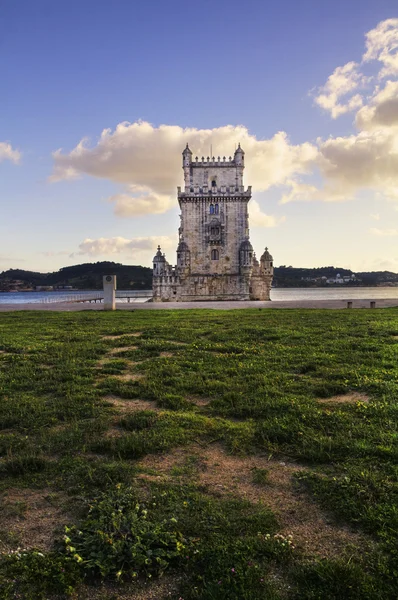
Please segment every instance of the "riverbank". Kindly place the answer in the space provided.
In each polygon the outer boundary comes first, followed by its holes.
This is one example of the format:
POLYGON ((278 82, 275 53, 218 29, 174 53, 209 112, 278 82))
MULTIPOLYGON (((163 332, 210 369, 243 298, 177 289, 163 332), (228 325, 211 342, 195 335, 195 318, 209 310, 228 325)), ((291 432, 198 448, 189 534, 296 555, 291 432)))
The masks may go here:
MULTIPOLYGON (((245 301, 195 302, 186 303, 174 302, 161 303, 143 302, 128 303, 122 302, 116 304, 117 310, 135 311, 140 310, 177 310, 196 309, 229 310, 258 308, 259 309, 347 309, 347 301, 352 302, 352 308, 370 309, 370 301, 376 301, 376 308, 387 308, 398 307, 398 299, 375 299, 370 296, 368 299, 345 300, 339 299, 320 300, 316 299, 310 300, 272 301, 268 302, 252 301, 245 301)), ((103 305, 99 303, 79 302, 74 302, 61 303, 8 304, 0 304, 0 312, 17 311, 52 311, 71 312, 92 310, 103 311, 103 305)))

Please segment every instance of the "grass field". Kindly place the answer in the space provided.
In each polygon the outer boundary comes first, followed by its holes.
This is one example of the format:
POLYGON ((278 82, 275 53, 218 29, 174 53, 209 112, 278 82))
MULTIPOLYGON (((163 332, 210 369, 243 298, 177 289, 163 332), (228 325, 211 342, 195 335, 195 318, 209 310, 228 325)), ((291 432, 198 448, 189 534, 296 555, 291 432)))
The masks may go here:
POLYGON ((398 598, 398 313, 397 309, 336 311, 254 310, 232 311, 158 311, 55 313, 2 313, 0 321, 0 599, 55 598, 165 600, 389 600, 398 598))

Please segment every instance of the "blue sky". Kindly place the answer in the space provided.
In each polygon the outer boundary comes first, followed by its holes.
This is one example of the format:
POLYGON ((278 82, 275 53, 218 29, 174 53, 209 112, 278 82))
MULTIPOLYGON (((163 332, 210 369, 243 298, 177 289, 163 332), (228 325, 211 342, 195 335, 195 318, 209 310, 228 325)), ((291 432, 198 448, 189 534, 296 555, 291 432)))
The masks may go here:
POLYGON ((178 209, 174 187, 182 183, 181 152, 187 141, 195 152, 232 153, 238 140, 246 151, 246 184, 254 187, 250 237, 258 253, 268 244, 278 265, 317 266, 333 264, 358 270, 387 269, 398 271, 398 56, 398 8, 396 0, 282 0, 278 2, 206 0, 197 3, 157 0, 144 3, 128 0, 4 0, 0 4, 0 76, 1 86, 0 137, 0 269, 17 268, 47 271, 69 264, 105 260, 149 265, 159 238, 170 262, 174 262, 178 209))

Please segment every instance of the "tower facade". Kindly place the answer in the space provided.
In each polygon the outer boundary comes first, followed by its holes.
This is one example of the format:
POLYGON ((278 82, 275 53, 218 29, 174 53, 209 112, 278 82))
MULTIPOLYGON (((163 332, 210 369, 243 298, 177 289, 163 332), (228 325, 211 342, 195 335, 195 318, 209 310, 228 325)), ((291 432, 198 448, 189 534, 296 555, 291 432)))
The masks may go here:
POLYGON ((260 262, 256 259, 249 237, 248 204, 251 198, 251 187, 244 189, 243 178, 245 154, 240 145, 232 157, 194 159, 187 143, 183 156, 184 188, 178 187, 178 200, 181 211, 177 255, 177 266, 171 267, 159 247, 153 261, 153 302, 170 301, 236 300, 269 300, 273 273, 273 260, 267 249, 261 257, 260 262))

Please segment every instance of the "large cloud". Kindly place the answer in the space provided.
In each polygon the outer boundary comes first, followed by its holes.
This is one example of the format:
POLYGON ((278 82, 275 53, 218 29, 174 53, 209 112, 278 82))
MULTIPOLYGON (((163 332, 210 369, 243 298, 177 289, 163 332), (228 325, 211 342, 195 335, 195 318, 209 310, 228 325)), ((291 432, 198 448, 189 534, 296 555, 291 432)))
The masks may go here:
MULTIPOLYGON (((182 183, 182 162, 181 153, 187 141, 195 155, 208 157, 212 145, 214 155, 229 156, 240 141, 247 154, 246 181, 252 185, 256 191, 266 190, 272 186, 281 184, 294 174, 306 173, 317 155, 317 149, 310 143, 291 145, 286 134, 281 131, 268 140, 259 140, 243 126, 228 126, 212 129, 182 128, 178 126, 163 125, 156 127, 146 122, 139 121, 135 123, 120 123, 114 131, 105 129, 95 147, 89 147, 86 140, 82 140, 70 153, 64 154, 59 150, 54 155, 53 181, 78 177, 84 174, 108 179, 125 185, 127 190, 108 199, 115 205, 115 213, 121 216, 139 215, 149 213, 162 213, 176 205, 176 187, 182 183)), ((274 223, 263 216, 263 225, 274 223)))
POLYGON ((12 162, 17 163, 19 162, 21 157, 21 153, 17 150, 13 149, 11 145, 9 143, 5 142, 0 142, 0 162, 1 162, 5 160, 9 160, 12 162))
POLYGON ((366 49, 360 64, 352 61, 336 68, 329 77, 325 85, 318 88, 315 98, 315 103, 331 114, 332 118, 336 118, 347 112, 356 110, 362 106, 364 99, 359 91, 372 82, 373 78, 365 75, 364 68, 370 61, 377 61, 376 65, 378 66, 377 79, 380 80, 389 76, 398 76, 398 19, 394 18, 380 22, 377 26, 366 34, 366 49))
POLYGON ((176 243, 176 238, 167 236, 150 236, 146 237, 140 237, 129 239, 121 237, 105 238, 100 238, 96 239, 86 238, 79 246, 79 251, 75 254, 82 255, 88 255, 92 257, 113 255, 120 254, 128 254, 135 257, 148 252, 153 256, 156 245, 160 244, 164 250, 168 250, 174 247, 176 243))
POLYGON ((337 67, 329 78, 324 86, 318 89, 318 94, 315 98, 316 104, 327 111, 331 113, 332 118, 336 118, 345 113, 356 109, 362 106, 363 101, 361 96, 357 94, 347 97, 361 85, 365 83, 365 77, 360 73, 358 64, 354 62, 350 62, 343 66, 337 67))
POLYGON ((360 106, 355 119, 358 132, 352 135, 317 140, 318 152, 316 162, 324 185, 316 186, 311 183, 303 183, 297 176, 290 181, 290 189, 282 197, 281 203, 306 200, 339 201, 354 198, 360 190, 370 190, 383 197, 398 200, 398 81, 391 79, 381 81, 384 77, 398 74, 397 54, 398 50, 398 19, 390 19, 381 23, 367 34, 366 50, 362 60, 362 66, 373 59, 379 61, 380 69, 376 79, 365 78, 360 69, 360 65, 352 62, 335 70, 315 100, 317 104, 328 110, 333 118, 360 106), (349 96, 365 83, 369 86, 372 81, 374 90, 357 100, 357 94, 349 96), (340 102, 344 96, 345 103, 340 102))
POLYGON ((368 62, 372 60, 378 60, 383 66, 379 73, 379 78, 394 75, 398 75, 398 18, 392 18, 381 22, 372 30, 366 34, 366 52, 363 57, 363 62, 368 62))
POLYGON ((268 215, 261 210, 259 203, 255 200, 251 200, 249 204, 249 217, 251 226, 260 227, 275 227, 284 222, 286 218, 283 216, 278 218, 272 215, 268 215))
POLYGON ((398 81, 394 81, 388 80, 382 89, 377 88, 368 105, 363 107, 357 113, 355 121, 358 128, 362 130, 371 130, 389 127, 398 126, 398 81))

